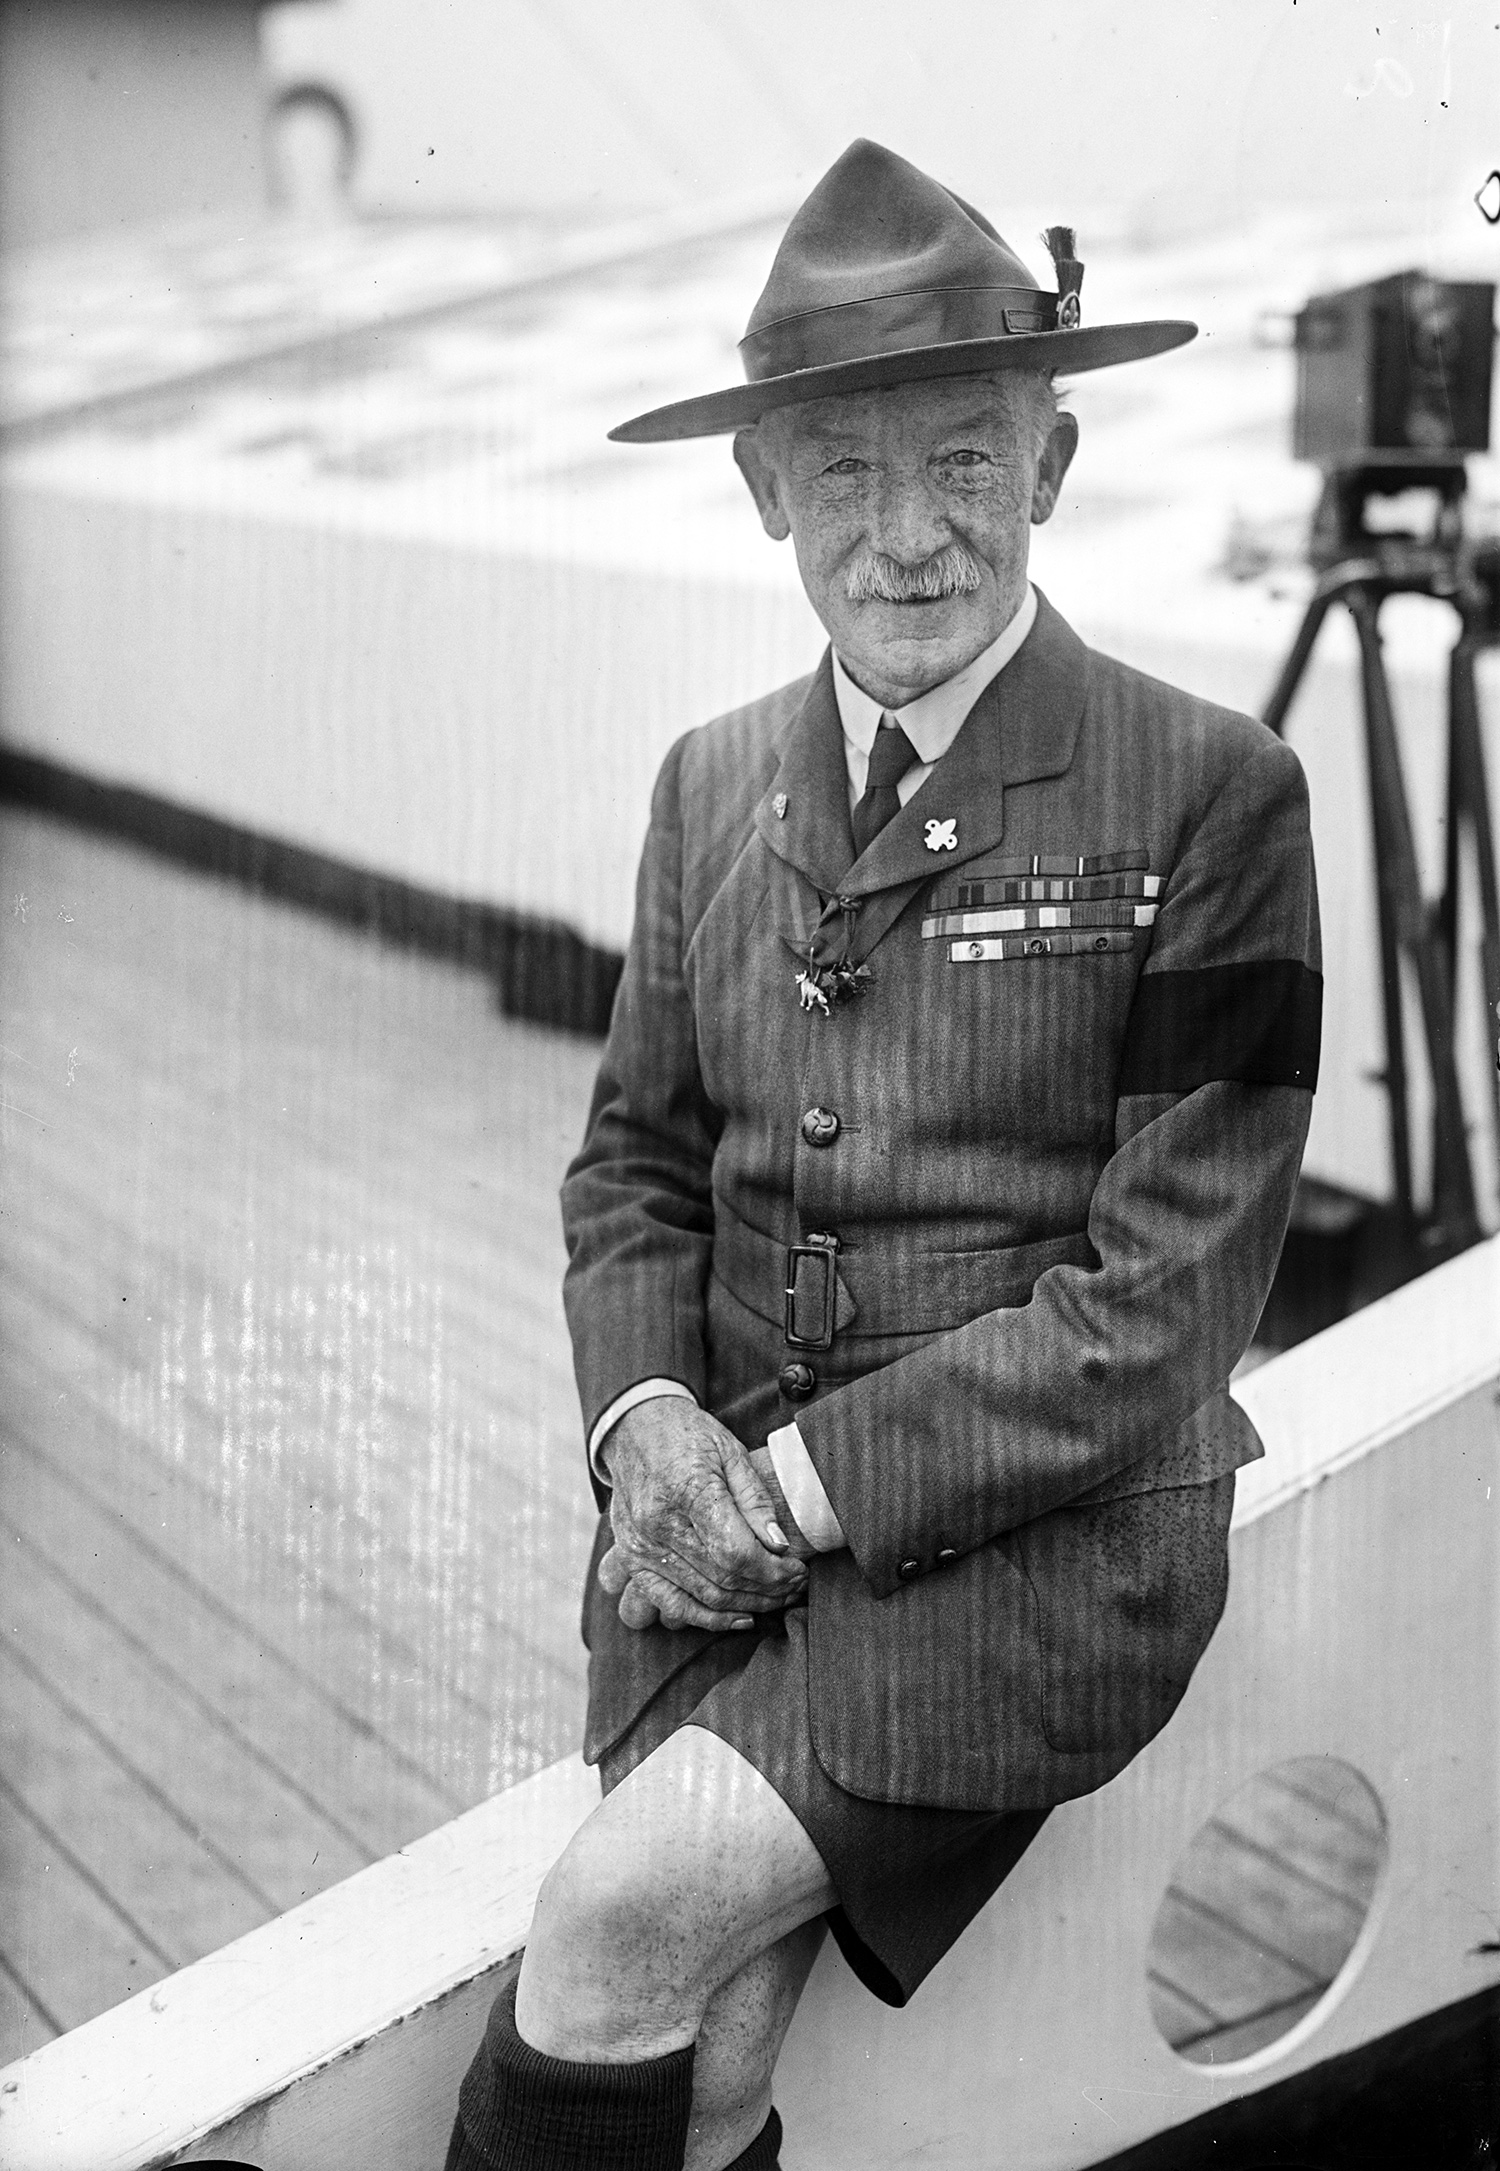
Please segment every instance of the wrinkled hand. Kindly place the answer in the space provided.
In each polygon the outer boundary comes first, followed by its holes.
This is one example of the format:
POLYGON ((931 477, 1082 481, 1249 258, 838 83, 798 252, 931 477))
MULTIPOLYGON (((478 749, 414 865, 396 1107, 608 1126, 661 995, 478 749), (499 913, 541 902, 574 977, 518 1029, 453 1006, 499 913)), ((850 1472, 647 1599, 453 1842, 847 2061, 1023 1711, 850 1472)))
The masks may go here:
POLYGON ((746 1449, 722 1424, 684 1397, 657 1397, 628 1411, 610 1434, 602 1453, 612 1482, 611 1521, 615 1541, 598 1568, 601 1587, 619 1599, 620 1618, 630 1628, 696 1626, 716 1630, 748 1628, 755 1613, 779 1610, 806 1587, 806 1568, 792 1553, 785 1531, 777 1523, 773 1498, 746 1449))

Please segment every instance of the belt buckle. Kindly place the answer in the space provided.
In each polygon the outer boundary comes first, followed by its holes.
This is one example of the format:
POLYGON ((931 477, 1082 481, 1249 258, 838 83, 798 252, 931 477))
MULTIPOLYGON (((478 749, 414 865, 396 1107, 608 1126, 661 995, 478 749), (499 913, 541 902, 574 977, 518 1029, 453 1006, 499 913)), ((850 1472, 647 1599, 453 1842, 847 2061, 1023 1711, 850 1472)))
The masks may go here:
POLYGON ((834 1336, 837 1296, 837 1257, 841 1242, 836 1235, 818 1232, 787 1248, 784 1332, 785 1343, 792 1348, 819 1350, 831 1349, 834 1336), (808 1285, 799 1270, 802 1261, 816 1261, 822 1270, 821 1287, 808 1285), (815 1332, 802 1331, 815 1326, 815 1332))

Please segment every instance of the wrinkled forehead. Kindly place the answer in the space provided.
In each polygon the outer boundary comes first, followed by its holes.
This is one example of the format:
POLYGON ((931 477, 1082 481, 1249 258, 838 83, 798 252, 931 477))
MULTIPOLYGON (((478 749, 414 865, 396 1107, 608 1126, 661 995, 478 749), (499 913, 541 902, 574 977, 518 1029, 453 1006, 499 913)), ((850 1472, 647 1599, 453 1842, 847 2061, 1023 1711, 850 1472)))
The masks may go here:
POLYGON ((838 444, 875 439, 940 437, 957 428, 1025 438, 1046 380, 1031 372, 1006 371, 985 375, 940 378, 851 393, 772 410, 759 424, 760 433, 779 446, 838 444))

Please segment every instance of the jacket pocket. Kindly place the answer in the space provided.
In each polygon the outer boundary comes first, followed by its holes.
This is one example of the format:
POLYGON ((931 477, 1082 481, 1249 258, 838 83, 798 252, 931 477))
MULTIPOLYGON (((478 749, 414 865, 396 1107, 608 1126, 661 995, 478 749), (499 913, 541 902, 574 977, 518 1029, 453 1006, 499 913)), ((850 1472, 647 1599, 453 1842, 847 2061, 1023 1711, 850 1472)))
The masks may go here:
POLYGON ((1042 1733, 1035 1601, 1013 1535, 1007 1535, 877 1602, 847 1551, 817 1556, 812 1565, 808 1619, 809 1713, 813 1748, 823 1770, 845 1791, 869 1800, 992 1812, 1043 1806, 1081 1788, 1057 1779, 1057 1759, 1042 1733))
POLYGON ((1057 1510, 1026 1524, 1015 1535, 1037 1603, 1041 1656, 1042 1727, 1050 1745, 1066 1754, 1139 1749, 1172 1715, 1224 1609, 1228 1582, 1227 1538, 1234 1493, 1233 1472, 1210 1481, 1057 1510))

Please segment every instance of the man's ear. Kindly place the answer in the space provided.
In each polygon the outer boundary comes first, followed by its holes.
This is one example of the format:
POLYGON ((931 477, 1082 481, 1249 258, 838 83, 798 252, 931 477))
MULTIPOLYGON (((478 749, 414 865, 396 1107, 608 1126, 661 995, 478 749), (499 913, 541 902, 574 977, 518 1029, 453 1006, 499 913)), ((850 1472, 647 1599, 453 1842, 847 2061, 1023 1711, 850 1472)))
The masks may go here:
POLYGON ((1030 516, 1031 524, 1040 525, 1047 521, 1054 509, 1078 442, 1078 422, 1071 412, 1060 410, 1039 460, 1030 516))
POLYGON ((785 540, 791 533, 790 522, 783 504, 777 472, 767 457, 755 428, 738 432, 733 441, 734 458, 754 499, 766 532, 775 541, 785 540))

